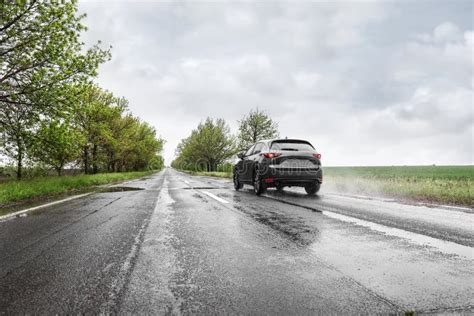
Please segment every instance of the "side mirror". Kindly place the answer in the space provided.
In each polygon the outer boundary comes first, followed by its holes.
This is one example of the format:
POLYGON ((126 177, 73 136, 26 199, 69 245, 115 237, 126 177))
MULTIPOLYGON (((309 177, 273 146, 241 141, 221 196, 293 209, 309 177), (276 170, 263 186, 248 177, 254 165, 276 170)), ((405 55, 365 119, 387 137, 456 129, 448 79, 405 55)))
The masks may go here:
POLYGON ((237 156, 239 159, 243 159, 245 157, 245 153, 243 152, 239 152, 237 155, 237 156))

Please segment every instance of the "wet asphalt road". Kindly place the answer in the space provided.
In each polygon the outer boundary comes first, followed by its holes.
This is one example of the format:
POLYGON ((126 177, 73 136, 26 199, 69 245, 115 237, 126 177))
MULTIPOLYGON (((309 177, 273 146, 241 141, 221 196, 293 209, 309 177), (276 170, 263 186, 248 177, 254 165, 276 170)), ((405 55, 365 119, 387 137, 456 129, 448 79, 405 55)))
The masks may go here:
POLYGON ((269 191, 264 197, 256 197, 248 188, 236 193, 228 180, 189 176, 167 168, 157 175, 123 184, 144 190, 98 193, 32 212, 26 216, 0 222, 0 313, 73 313, 124 312, 157 314, 177 313, 303 314, 326 313, 394 313, 403 311, 434 312, 474 312, 474 214, 472 210, 403 205, 392 201, 345 196, 323 191, 318 197, 306 197, 301 190, 293 189, 280 193, 269 191))

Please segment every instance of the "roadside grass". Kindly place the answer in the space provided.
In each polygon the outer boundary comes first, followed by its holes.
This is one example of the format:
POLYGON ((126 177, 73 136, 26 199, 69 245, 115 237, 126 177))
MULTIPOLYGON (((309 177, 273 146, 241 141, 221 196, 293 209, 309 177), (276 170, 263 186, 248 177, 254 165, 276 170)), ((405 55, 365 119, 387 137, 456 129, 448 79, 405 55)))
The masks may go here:
POLYGON ((330 176, 343 176, 384 179, 403 178, 419 179, 423 178, 428 179, 447 179, 458 180, 467 179, 474 180, 474 165, 452 166, 436 166, 379 166, 357 167, 324 167, 324 174, 330 176))
POLYGON ((46 196, 50 196, 61 195, 67 193, 76 193, 89 191, 95 186, 114 183, 145 176, 153 173, 157 171, 145 171, 141 172, 109 173, 90 175, 62 176, 55 176, 35 178, 18 181, 11 181, 0 183, 0 209, 11 206, 12 204, 46 196))
MULTIPOLYGON (((324 167, 324 187, 331 191, 335 191, 340 193, 368 195, 410 200, 418 202, 437 203, 444 204, 470 206, 474 206, 474 166, 388 166, 366 167, 324 167)), ((232 173, 216 172, 185 172, 195 175, 231 178, 232 173)))
POLYGON ((324 183, 337 192, 346 193, 372 195, 414 200, 424 202, 472 206, 474 199, 474 166, 389 166, 385 167, 324 167, 324 183))

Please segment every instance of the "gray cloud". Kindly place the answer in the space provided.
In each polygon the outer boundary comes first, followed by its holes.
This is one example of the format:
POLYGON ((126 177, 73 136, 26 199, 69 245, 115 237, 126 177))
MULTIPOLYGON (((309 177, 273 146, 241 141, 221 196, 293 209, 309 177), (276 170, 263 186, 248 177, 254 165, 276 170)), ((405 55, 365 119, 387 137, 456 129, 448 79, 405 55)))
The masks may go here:
POLYGON ((88 14, 87 23, 90 31, 83 36, 88 44, 100 39, 113 47, 113 60, 101 68, 99 81, 102 86, 128 98, 133 112, 152 124, 167 141, 165 156, 169 164, 179 140, 187 135, 206 116, 225 118, 236 132, 236 121, 257 105, 279 120, 282 136, 308 138, 318 147, 328 165, 436 164, 472 163, 473 103, 473 46, 472 5, 469 1, 337 2, 233 2, 225 3, 203 2, 81 2, 80 9, 88 14))

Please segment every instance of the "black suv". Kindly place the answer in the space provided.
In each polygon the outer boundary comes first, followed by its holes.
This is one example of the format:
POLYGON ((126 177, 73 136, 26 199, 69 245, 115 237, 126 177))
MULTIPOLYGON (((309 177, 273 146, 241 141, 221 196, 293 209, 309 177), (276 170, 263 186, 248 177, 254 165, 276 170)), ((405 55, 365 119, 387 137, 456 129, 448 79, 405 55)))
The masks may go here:
POLYGON ((305 188, 306 192, 310 195, 316 194, 319 190, 322 183, 321 154, 317 152, 313 146, 308 141, 293 139, 279 139, 262 141, 255 144, 246 151, 238 154, 239 159, 238 163, 234 166, 233 175, 234 186, 236 190, 240 190, 244 184, 248 184, 253 185, 255 193, 259 195, 265 191, 269 187, 274 187, 278 190, 282 190, 286 186, 300 186, 305 188))

